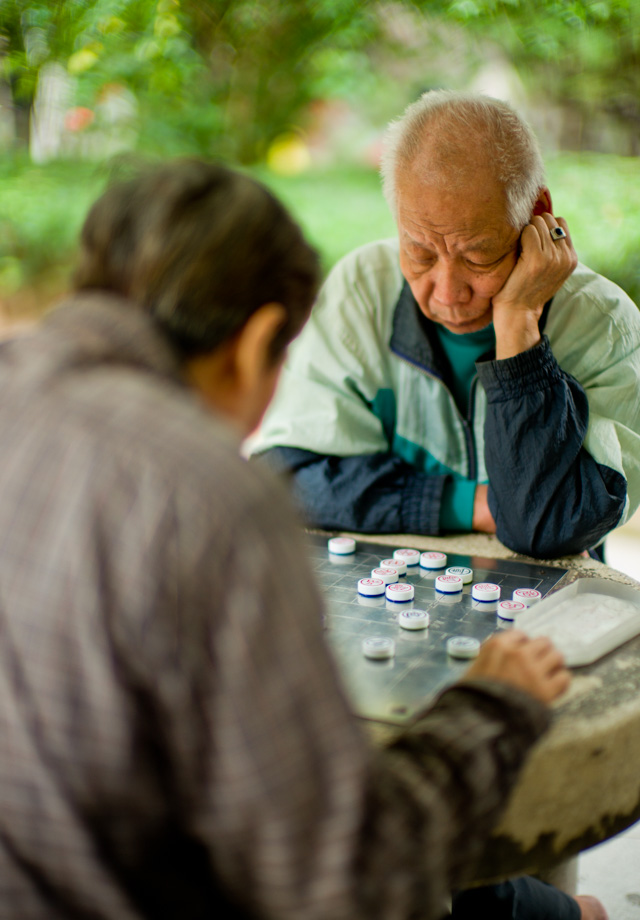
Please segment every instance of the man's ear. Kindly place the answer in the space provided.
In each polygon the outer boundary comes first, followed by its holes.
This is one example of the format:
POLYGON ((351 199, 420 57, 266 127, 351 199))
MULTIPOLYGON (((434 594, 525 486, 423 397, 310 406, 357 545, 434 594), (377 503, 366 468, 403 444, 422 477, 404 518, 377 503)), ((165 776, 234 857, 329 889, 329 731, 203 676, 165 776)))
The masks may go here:
POLYGON ((553 214, 551 196, 548 188, 546 186, 541 188, 533 208, 532 216, 540 215, 546 212, 552 214, 553 214))
POLYGON ((283 305, 273 302, 263 305, 252 315, 237 336, 235 343, 235 370, 241 387, 251 389, 259 377, 273 365, 271 346, 277 334, 286 321, 287 314, 283 305))

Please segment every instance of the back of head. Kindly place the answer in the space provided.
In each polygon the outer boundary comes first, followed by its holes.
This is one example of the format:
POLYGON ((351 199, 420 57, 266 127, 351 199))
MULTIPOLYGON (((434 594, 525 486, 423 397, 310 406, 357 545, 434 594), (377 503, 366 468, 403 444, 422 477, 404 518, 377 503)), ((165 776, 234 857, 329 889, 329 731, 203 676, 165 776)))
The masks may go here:
POLYGON ((537 141, 531 129, 510 105, 499 100, 474 94, 445 90, 426 92, 405 110, 404 114, 388 126, 381 167, 384 194, 393 212, 396 207, 396 184, 398 175, 410 171, 423 180, 452 189, 460 188, 482 170, 486 171, 504 187, 509 220, 519 231, 529 222, 535 201, 544 183, 544 170, 537 141))
POLYGON ((91 208, 81 234, 81 256, 74 278, 76 290, 101 289, 123 295, 150 314, 185 357, 210 352, 232 338, 262 304, 274 302, 284 305, 288 317, 273 343, 272 355, 276 359, 306 321, 319 281, 318 257, 284 207, 266 188, 248 177, 220 165, 189 158, 147 170, 135 178, 112 185, 91 208))

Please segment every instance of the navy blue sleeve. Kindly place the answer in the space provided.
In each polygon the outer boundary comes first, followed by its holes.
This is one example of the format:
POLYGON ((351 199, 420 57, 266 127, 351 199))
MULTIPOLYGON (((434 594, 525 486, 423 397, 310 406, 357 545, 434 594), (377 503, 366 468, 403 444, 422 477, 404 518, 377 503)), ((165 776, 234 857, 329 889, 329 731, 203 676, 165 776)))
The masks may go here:
POLYGON ((449 476, 428 476, 391 453, 379 453, 346 457, 326 456, 295 448, 275 447, 255 457, 253 461, 264 462, 277 472, 289 472, 293 480, 293 497, 310 525, 325 529, 372 533, 395 533, 438 534, 443 488, 449 476))
POLYGON ((506 918, 517 920, 540 920, 552 917, 556 920, 580 920, 581 912, 579 904, 574 898, 551 885, 530 876, 520 876, 495 885, 478 887, 453 894, 451 916, 452 920, 475 920, 479 917, 506 918))
POLYGON ((540 558, 550 558, 580 552, 593 546, 617 524, 623 511, 626 498, 626 481, 620 473, 596 462, 583 446, 589 415, 587 396, 578 381, 561 370, 552 352, 548 339, 544 336, 541 343, 528 351, 509 359, 477 363, 478 373, 488 399, 485 429, 485 460, 489 478, 489 505, 497 526, 497 537, 510 549, 540 558))

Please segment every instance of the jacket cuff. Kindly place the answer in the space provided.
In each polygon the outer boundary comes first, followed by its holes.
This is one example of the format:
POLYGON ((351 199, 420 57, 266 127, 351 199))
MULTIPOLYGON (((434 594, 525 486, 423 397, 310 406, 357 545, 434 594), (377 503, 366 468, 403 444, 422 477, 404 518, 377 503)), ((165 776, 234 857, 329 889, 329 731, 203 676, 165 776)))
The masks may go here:
POLYGON ((552 352, 548 337, 543 335, 541 342, 530 349, 510 358, 475 363, 478 375, 489 402, 497 402, 520 397, 543 390, 564 376, 552 352))
POLYGON ((495 711, 496 715, 501 715, 507 721, 516 723, 530 742, 537 740, 548 728, 552 719, 551 709, 525 691, 505 682, 478 678, 466 680, 464 678, 443 693, 440 700, 450 694, 456 695, 460 693, 474 695, 477 699, 477 706, 486 711, 495 711))

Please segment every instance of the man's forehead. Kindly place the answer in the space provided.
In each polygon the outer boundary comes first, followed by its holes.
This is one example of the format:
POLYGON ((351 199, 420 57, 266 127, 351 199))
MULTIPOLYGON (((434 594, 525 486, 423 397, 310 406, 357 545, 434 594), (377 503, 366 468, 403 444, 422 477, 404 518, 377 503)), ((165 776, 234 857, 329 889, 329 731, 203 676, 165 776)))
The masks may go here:
MULTIPOLYGON (((499 234, 488 232, 486 235, 470 237, 472 231, 468 234, 461 232, 460 235, 469 236, 468 243, 475 249, 479 251, 486 251, 492 248, 495 244, 499 234)), ((419 233, 414 234, 404 226, 400 226, 400 238, 409 243, 418 246, 423 246, 428 243, 427 235, 419 233)), ((445 233, 436 235, 450 235, 445 233)))
POLYGON ((412 249, 429 250, 441 240, 454 240, 457 248, 463 248, 468 253, 476 253, 480 255, 495 253, 497 249, 503 248, 510 240, 511 236, 518 237, 514 230, 505 223, 502 227, 475 231, 471 230, 467 232, 463 231, 443 233, 427 229, 421 231, 412 230, 399 221, 399 234, 401 242, 412 249))
POLYGON ((437 210, 447 209, 459 215, 464 212, 469 215, 484 213, 489 209, 504 216, 506 221, 508 205, 504 184, 496 176, 495 169, 479 163, 474 167, 468 162, 456 169, 451 163, 448 168, 425 171, 421 169, 418 162, 398 166, 395 178, 396 192, 399 204, 424 208, 426 204, 433 220, 437 218, 437 210))
POLYGON ((396 217, 401 240, 406 244, 423 247, 446 241, 480 254, 494 251, 510 239, 519 235, 508 219, 504 191, 500 185, 488 178, 476 175, 475 180, 450 186, 434 185, 426 183, 414 175, 406 173, 398 178, 396 217))

